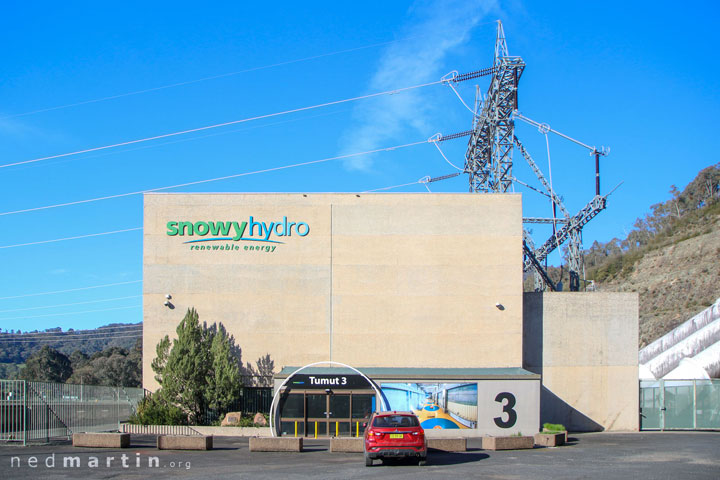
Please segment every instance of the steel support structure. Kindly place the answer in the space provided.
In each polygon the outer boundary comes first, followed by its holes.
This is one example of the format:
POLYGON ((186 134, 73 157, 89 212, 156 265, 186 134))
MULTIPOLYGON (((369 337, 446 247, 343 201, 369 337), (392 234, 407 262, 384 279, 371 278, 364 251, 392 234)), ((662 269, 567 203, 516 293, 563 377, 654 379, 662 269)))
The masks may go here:
POLYGON ((518 114, 518 81, 525 67, 522 57, 509 56, 502 23, 498 21, 493 68, 487 70, 493 73, 487 94, 479 109, 476 101, 476 111, 465 157, 465 171, 469 176, 469 192, 502 193, 510 191, 515 180, 512 174, 513 150, 516 146, 535 174, 545 191, 533 189, 549 197, 553 205, 553 218, 558 210, 561 216, 552 219, 534 218, 524 218, 523 223, 544 223, 553 225, 553 233, 541 247, 536 249, 527 230, 523 231, 524 272, 534 272, 535 290, 556 289, 542 264, 549 254, 566 241, 568 242, 568 267, 571 291, 580 291, 580 281, 584 276, 584 264, 582 250, 582 227, 606 207, 606 197, 600 196, 599 185, 599 156, 604 153, 546 127, 550 131, 593 150, 596 162, 596 190, 594 198, 576 215, 571 215, 522 144, 514 134, 514 118, 518 117, 532 124, 537 123, 518 114))
POLYGON ((486 98, 482 105, 481 111, 473 120, 473 127, 465 158, 465 170, 469 175, 469 192, 508 192, 512 185, 512 157, 514 133, 514 123, 513 114, 517 107, 517 85, 525 66, 521 57, 510 57, 508 53, 502 24, 498 22, 492 80, 486 98))

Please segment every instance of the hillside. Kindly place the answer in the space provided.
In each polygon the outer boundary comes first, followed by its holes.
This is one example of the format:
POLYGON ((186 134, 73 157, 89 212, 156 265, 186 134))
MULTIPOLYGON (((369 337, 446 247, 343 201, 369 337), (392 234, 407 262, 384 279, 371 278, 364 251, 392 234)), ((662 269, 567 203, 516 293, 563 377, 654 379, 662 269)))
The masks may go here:
POLYGON ((639 343, 641 348, 661 336, 713 303, 720 295, 720 163, 702 170, 695 179, 681 193, 673 187, 671 200, 651 206, 651 213, 636 222, 634 230, 623 240, 614 239, 604 244, 596 243, 586 251, 587 278, 595 280, 596 289, 604 291, 631 291, 639 293, 640 309, 639 343))
POLYGON ((0 378, 9 378, 14 376, 19 370, 20 365, 24 364, 28 357, 46 345, 68 356, 74 352, 79 351, 88 356, 101 352, 113 347, 131 351, 140 337, 142 324, 110 324, 96 329, 63 331, 59 328, 49 329, 42 332, 34 332, 16 333, 0 332, 0 378))
POLYGON ((632 270, 628 275, 618 276, 600 284, 599 289, 609 291, 630 291, 639 292, 640 314, 639 346, 643 347, 712 304, 720 295, 720 268, 717 263, 720 258, 720 215, 715 215, 713 219, 708 219, 709 232, 701 233, 697 235, 647 252, 634 263, 632 270))

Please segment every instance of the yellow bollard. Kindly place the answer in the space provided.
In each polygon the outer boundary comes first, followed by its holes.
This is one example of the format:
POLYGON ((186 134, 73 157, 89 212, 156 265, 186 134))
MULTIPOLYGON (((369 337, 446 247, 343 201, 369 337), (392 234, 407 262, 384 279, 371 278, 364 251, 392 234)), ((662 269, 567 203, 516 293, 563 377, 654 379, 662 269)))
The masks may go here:
POLYGON ((295 421, 294 424, 294 436, 297 437, 297 421, 295 421))
POLYGON ((356 421, 356 437, 359 437, 359 423, 360 422, 356 421))
POLYGON ((314 438, 317 439, 318 427, 318 423, 319 422, 315 421, 315 431, 314 438))
POLYGON ((335 422, 336 428, 336 433, 335 431, 336 435, 334 436, 338 437, 339 435, 339 422, 335 422))

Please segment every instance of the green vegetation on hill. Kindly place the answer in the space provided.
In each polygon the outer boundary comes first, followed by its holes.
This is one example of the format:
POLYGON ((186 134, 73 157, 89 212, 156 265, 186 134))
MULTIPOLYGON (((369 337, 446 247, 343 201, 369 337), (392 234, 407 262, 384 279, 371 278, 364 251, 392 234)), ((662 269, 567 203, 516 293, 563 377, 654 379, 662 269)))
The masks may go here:
POLYGON ((639 340, 641 348, 713 303, 720 295, 720 270, 717 265, 720 255, 720 162, 700 171, 696 178, 681 191, 673 185, 670 200, 650 206, 650 213, 636 220, 634 228, 625 239, 613 239, 605 243, 596 242, 585 252, 586 278, 594 281, 597 289, 605 291, 638 291, 640 298, 640 325, 639 340))
POLYGON ((77 350, 68 356, 46 345, 33 353, 13 377, 30 381, 35 381, 95 385, 135 387, 140 387, 142 382, 142 341, 138 338, 135 345, 130 351, 117 347, 111 347, 89 356, 81 351, 77 350))
MULTIPOLYGON (((35 331, 31 332, 10 331, 0 332, 0 374, 5 371, 10 373, 14 370, 10 365, 19 365, 25 363, 26 359, 39 350, 44 346, 48 346, 66 355, 70 355, 77 350, 89 355, 102 351, 108 348, 115 347, 131 351, 138 337, 131 337, 141 329, 127 328, 134 326, 138 326, 142 324, 110 324, 96 329, 62 331, 59 327, 47 329, 42 332, 35 331)), ((0 378, 9 378, 1 374, 0 378)))

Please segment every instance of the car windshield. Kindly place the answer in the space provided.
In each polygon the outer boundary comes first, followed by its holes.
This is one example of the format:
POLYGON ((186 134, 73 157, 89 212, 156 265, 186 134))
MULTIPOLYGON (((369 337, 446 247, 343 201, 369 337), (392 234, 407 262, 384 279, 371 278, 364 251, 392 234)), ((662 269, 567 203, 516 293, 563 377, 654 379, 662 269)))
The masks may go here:
POLYGON ((374 419, 373 424, 374 427, 384 427, 388 428, 405 427, 415 427, 419 426, 418 418, 414 416, 404 415, 388 415, 386 416, 378 416, 374 419))

